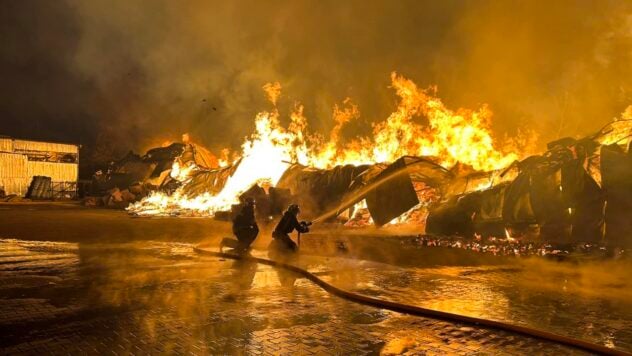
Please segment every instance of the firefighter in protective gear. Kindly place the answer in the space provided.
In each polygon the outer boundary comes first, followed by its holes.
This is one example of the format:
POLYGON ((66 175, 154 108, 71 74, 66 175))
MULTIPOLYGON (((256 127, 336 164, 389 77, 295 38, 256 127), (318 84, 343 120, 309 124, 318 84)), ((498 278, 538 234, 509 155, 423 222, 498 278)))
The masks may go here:
POLYGON ((220 246, 220 251, 225 247, 229 247, 239 251, 247 251, 256 238, 259 232, 259 229, 255 217, 255 200, 252 198, 245 198, 242 209, 234 219, 232 229, 237 241, 233 239, 227 238, 223 239, 220 246))
POLYGON ((290 238, 289 234, 295 230, 301 233, 309 232, 309 227, 310 223, 303 221, 299 222, 297 217, 300 211, 299 205, 293 204, 288 207, 288 208, 277 225, 272 235, 275 240, 281 243, 281 245, 289 250, 293 251, 297 251, 297 244, 290 238))
POLYGON ((256 238, 259 232, 259 229, 255 217, 255 202, 253 198, 246 198, 245 203, 240 212, 235 218, 233 222, 233 232, 243 249, 249 248, 252 243, 256 238))

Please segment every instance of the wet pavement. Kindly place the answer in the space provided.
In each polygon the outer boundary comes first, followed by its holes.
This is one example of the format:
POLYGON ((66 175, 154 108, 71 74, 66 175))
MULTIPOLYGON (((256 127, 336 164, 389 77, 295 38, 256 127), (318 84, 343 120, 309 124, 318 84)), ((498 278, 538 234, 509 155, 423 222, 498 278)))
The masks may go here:
POLYGON ((392 265, 342 258, 317 258, 304 256, 297 262, 309 270, 317 271, 329 264, 331 272, 320 278, 342 289, 369 296, 421 307, 526 326, 584 340, 625 351, 632 352, 632 285, 629 278, 632 267, 629 262, 617 261, 595 261, 582 264, 549 261, 538 258, 516 259, 513 264, 489 266, 465 267, 403 268, 392 265))
MULTIPOLYGON (((196 254, 188 243, 149 242, 109 245, 35 242, 0 239, 0 354, 260 354, 519 354, 532 353, 558 355, 583 352, 546 342, 499 331, 411 316, 355 304, 330 295, 310 282, 290 273, 249 262, 226 260, 196 254)), ((474 314, 486 311, 485 316, 511 317, 509 295, 502 296, 502 289, 508 287, 503 273, 516 273, 495 267, 490 271, 462 268, 455 270, 413 270, 348 259, 303 256, 295 263, 305 266, 330 282, 351 290, 421 305, 433 296, 450 295, 431 303, 435 306, 474 314), (477 286, 487 278, 498 285, 477 286), (454 301, 460 289, 463 301, 454 301)), ((625 347, 626 333, 613 335, 614 346, 625 347)), ((629 328, 624 316, 613 328, 629 328)))

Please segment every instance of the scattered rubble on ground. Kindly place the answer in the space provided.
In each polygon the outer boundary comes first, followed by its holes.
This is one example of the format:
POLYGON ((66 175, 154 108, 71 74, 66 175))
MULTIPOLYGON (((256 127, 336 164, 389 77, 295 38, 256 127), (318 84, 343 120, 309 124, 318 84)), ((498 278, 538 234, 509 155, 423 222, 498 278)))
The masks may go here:
POLYGON ((526 242, 515 239, 497 238, 493 237, 485 238, 478 236, 472 239, 468 239, 458 236, 443 237, 428 235, 421 235, 407 243, 408 244, 418 248, 429 247, 436 247, 460 249, 497 256, 521 257, 536 256, 541 256, 561 259, 569 257, 573 255, 591 255, 597 257, 621 257, 625 256, 629 257, 625 250, 608 248, 601 244, 589 243, 575 243, 562 245, 553 243, 543 242, 526 242))
POLYGON ((0 201, 5 202, 14 202, 12 203, 19 202, 29 202, 32 200, 30 199, 21 197, 21 196, 14 194, 10 194, 0 198, 0 201))

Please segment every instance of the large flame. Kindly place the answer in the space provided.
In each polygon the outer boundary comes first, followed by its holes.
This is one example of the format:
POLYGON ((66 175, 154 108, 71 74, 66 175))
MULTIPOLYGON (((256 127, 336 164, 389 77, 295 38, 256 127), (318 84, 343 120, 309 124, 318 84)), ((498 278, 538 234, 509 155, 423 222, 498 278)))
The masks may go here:
POLYGON ((629 134, 632 129, 632 105, 629 105, 621 115, 620 118, 616 118, 599 133, 596 139, 601 145, 620 144, 624 144, 626 147, 631 139, 632 139, 629 134))
MULTIPOLYGON (((373 125, 373 134, 369 137, 359 137, 344 142, 341 133, 344 125, 360 116, 359 108, 347 99, 333 110, 334 126, 327 139, 308 133, 302 105, 296 104, 290 118, 290 124, 286 129, 279 123, 279 114, 276 105, 282 89, 278 82, 266 84, 263 88, 274 109, 262 112, 255 117, 255 132, 245 140, 238 161, 232 161, 238 166, 221 191, 214 195, 207 193, 194 197, 185 196, 180 188, 171 196, 158 192, 131 206, 129 210, 142 215, 164 214, 187 211, 194 214, 211 215, 218 211, 229 209, 231 205, 238 202, 238 197, 256 183, 265 183, 274 186, 292 162, 319 168, 328 168, 343 164, 369 164, 393 161, 404 155, 435 157, 438 163, 449 167, 459 162, 469 165, 478 170, 493 170, 502 168, 519 158, 516 152, 519 145, 513 141, 504 142, 500 147, 495 145, 489 127, 492 114, 488 107, 484 106, 477 110, 459 109, 455 111, 448 109, 432 90, 421 90, 410 80, 393 73, 390 79, 399 99, 398 107, 386 120, 373 125)), ((175 163, 170 176, 184 183, 196 169, 193 164, 182 168, 180 163, 175 163)), ((222 152, 220 163, 224 165, 228 164, 228 152, 222 152)))
POLYGON ((418 89, 415 83, 393 72, 391 76, 392 85, 400 99, 397 109, 384 121, 373 125, 373 137, 366 137, 353 140, 346 144, 339 144, 341 126, 359 116, 359 110, 348 100, 344 102, 348 107, 344 109, 335 106, 334 115, 336 125, 332 131, 330 141, 318 147, 307 163, 317 167, 326 168, 341 164, 353 164, 385 162, 391 162, 404 155, 437 157, 438 163, 448 167, 460 162, 469 165, 478 170, 491 170, 503 168, 518 158, 517 154, 501 147, 512 147, 516 142, 506 142, 500 147, 495 146, 489 127, 492 113, 486 105, 476 111, 461 109, 454 111, 449 109, 429 90, 418 89), (423 125, 413 120, 421 115, 429 124, 423 125))

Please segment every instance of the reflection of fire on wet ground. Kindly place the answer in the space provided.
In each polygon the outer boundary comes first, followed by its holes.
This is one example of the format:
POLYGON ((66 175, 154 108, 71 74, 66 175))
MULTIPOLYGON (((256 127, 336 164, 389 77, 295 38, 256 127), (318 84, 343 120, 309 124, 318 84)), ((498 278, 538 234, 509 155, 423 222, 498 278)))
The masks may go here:
MULTIPOLYGON (((478 328, 464 329, 460 326, 429 319, 415 318, 349 303, 329 295, 308 281, 265 266, 202 257, 194 253, 191 244, 163 242, 135 242, 123 244, 75 244, 0 240, 2 254, 0 258, 0 327, 8 337, 0 339, 0 351, 15 351, 22 347, 30 353, 85 349, 103 353, 122 347, 121 351, 140 352, 136 346, 147 352, 202 352, 221 354, 241 351, 272 353, 295 348, 299 350, 313 349, 315 340, 327 350, 349 353, 393 352, 404 348, 414 352, 458 352, 472 346, 478 351, 525 353, 533 346, 540 350, 548 345, 478 328), (25 331, 31 325, 27 317, 39 326, 25 331), (505 339, 509 336, 515 340, 508 345, 505 339), (285 346, 278 346, 281 338, 285 346)), ((612 291, 621 280, 606 276, 628 270, 628 266, 611 261, 605 267, 595 263, 585 266, 526 260, 524 266, 406 268, 350 259, 301 256, 297 263, 338 287, 394 301, 494 318, 546 328, 562 334, 578 335, 600 343, 608 341, 624 349, 631 349, 629 298, 619 299, 620 293, 594 293, 598 291, 612 291), (608 285, 586 285, 602 281, 608 285), (605 268, 604 275, 595 274, 605 268)), ((265 252, 254 251, 255 255, 265 257, 265 252)))
POLYGON ((0 258, 2 262, 0 265, 0 271, 19 271, 24 274, 46 270, 52 272, 62 272, 71 267, 75 267, 78 262, 77 253, 78 249, 78 245, 74 243, 54 242, 44 242, 28 241, 9 239, 0 239, 0 258))

